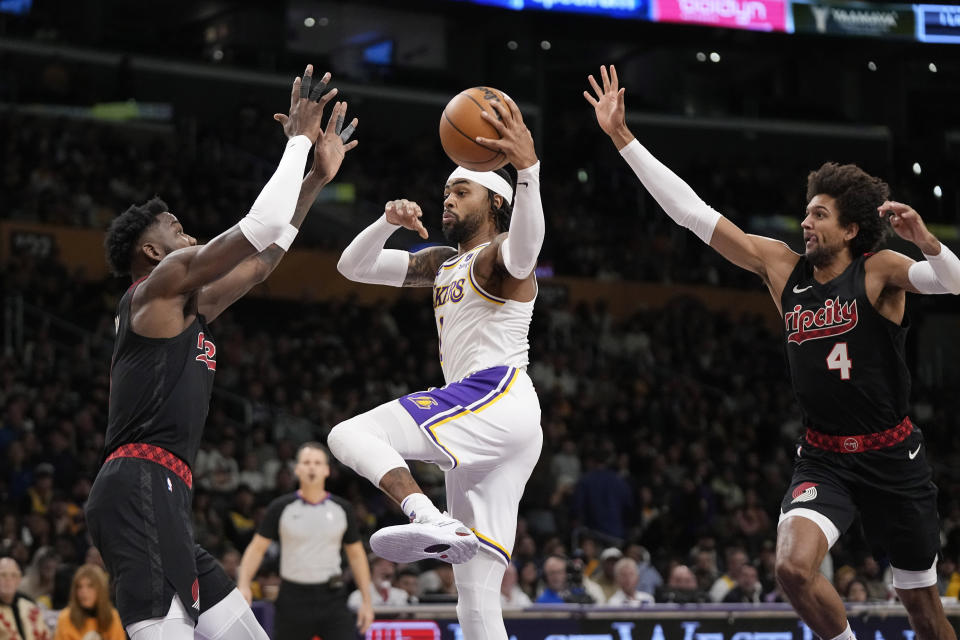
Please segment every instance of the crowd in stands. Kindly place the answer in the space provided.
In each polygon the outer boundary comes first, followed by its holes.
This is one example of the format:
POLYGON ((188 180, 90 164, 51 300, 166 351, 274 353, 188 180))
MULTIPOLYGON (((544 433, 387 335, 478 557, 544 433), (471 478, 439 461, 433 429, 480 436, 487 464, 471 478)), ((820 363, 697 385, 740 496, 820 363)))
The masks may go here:
MULTIPOLYGON (((511 606, 558 600, 632 606, 651 601, 782 601, 772 576, 778 507, 791 475, 792 442, 802 431, 789 384, 780 340, 759 318, 712 313, 697 299, 680 297, 661 309, 614 318, 603 303, 589 306, 543 300, 538 304, 531 332, 531 372, 543 405, 544 450, 525 492, 511 570, 504 582, 504 601, 511 606)), ((202 449, 195 464, 194 528, 197 539, 233 573, 271 498, 296 489, 292 468, 297 443, 324 438, 334 424, 399 395, 442 383, 433 317, 425 294, 370 308, 347 301, 299 304, 262 300, 243 300, 213 325, 220 366, 202 449)), ((113 312, 123 282, 82 282, 53 259, 36 259, 23 252, 2 267, 2 291, 86 329, 85 339, 60 334, 49 316, 28 323, 22 346, 8 349, 0 362, 0 554, 13 558, 24 573, 21 592, 54 611, 68 605, 76 567, 101 562, 86 534, 82 507, 102 457, 113 312)), ((914 417, 925 429, 940 489, 944 550, 940 566, 942 593, 956 596, 959 590, 960 498, 957 396, 922 387, 915 391, 914 417)), ((885 600, 892 597, 888 568, 855 526, 835 547, 824 570, 848 599, 885 600)), ((448 566, 399 566, 374 558, 376 603, 444 601, 456 596, 448 566)), ((363 535, 404 520, 401 511, 367 482, 335 463, 327 488, 353 502, 363 535)), ((256 595, 270 599, 278 583, 275 550, 261 568, 256 595)), ((443 504, 442 474, 430 465, 412 465, 427 492, 443 504)))

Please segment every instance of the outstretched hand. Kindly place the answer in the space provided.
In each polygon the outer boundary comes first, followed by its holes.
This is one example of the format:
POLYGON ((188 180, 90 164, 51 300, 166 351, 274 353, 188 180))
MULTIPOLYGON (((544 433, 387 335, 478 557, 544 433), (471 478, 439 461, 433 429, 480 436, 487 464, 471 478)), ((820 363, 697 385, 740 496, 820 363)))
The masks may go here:
POLYGON ((481 117, 495 128, 500 135, 500 139, 477 137, 476 142, 483 146, 503 153, 511 164, 518 170, 525 169, 535 164, 538 160, 531 132, 526 126, 519 108, 508 96, 504 95, 504 101, 492 100, 487 102, 497 113, 493 114, 486 111, 481 111, 481 117))
POLYGON ((584 97, 594 108, 598 123, 603 131, 612 138, 620 149, 633 138, 626 126, 625 117, 625 103, 624 99, 625 89, 619 86, 619 81, 615 67, 611 64, 609 72, 605 66, 601 66, 600 70, 602 89, 592 74, 588 76, 588 80, 594 90, 596 97, 588 91, 583 92, 584 97))
POLYGON ((882 217, 887 217, 893 230, 902 238, 917 245, 925 253, 929 255, 936 255, 939 251, 939 242, 928 230, 920 215, 909 205, 893 201, 885 201, 878 209, 878 214, 882 217))
POLYGON ((399 225, 407 229, 415 231, 424 239, 428 239, 428 233, 421 221, 422 215, 422 211, 420 207, 417 203, 403 199, 388 202, 385 206, 385 215, 387 222, 395 225, 399 225))
POLYGON ((347 108, 347 102, 336 102, 329 118, 325 129, 316 142, 314 149, 314 160, 307 177, 320 180, 323 184, 327 184, 334 178, 342 164, 345 154, 359 144, 357 140, 349 140, 358 125, 358 119, 354 118, 344 129, 343 124, 346 118, 347 108))
POLYGON ((323 113, 326 104, 336 96, 338 90, 335 88, 323 93, 331 78, 330 72, 325 73, 319 81, 315 82, 312 76, 313 72, 313 65, 307 65, 302 80, 299 76, 294 80, 291 92, 289 114, 275 113, 273 118, 282 125, 284 132, 288 139, 298 135, 305 135, 315 143, 323 131, 322 121, 323 113))

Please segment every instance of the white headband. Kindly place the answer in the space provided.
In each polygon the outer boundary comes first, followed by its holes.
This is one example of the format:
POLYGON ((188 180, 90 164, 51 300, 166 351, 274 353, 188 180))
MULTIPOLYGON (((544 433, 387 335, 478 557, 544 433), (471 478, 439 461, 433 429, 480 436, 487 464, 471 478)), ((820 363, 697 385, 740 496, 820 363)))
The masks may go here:
POLYGON ((466 179, 477 183, 485 187, 502 196, 508 204, 512 203, 513 194, 513 190, 508 182, 499 175, 493 172, 477 172, 458 166, 450 175, 447 181, 448 184, 457 179, 466 179))

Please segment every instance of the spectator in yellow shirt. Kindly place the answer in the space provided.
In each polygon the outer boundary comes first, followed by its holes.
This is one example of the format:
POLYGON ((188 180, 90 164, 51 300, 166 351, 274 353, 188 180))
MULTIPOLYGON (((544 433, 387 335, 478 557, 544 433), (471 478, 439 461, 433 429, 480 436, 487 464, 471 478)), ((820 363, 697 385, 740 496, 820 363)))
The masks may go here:
POLYGON ((60 613, 55 632, 54 640, 125 640, 126 636, 117 611, 112 605, 108 592, 108 576, 100 567, 90 564, 85 564, 78 569, 74 576, 71 588, 68 606, 60 613))

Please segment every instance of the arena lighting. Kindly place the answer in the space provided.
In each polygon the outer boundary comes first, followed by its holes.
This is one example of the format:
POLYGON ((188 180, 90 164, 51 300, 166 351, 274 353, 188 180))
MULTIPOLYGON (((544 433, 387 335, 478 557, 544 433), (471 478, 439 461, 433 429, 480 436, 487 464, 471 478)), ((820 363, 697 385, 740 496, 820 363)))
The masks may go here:
POLYGON ((930 64, 929 62, 928 68, 931 73, 937 73, 938 69, 935 63, 931 62, 930 64))
POLYGON ((577 174, 578 181, 581 183, 586 183, 588 180, 588 174, 586 170, 581 168, 582 169, 578 169, 577 174))
POLYGON ((304 19, 304 26, 308 28, 312 28, 316 23, 316 20, 312 17, 308 17, 304 19))
POLYGON ((507 48, 512 51, 516 51, 517 50, 519 45, 518 45, 517 41, 513 40, 511 40, 507 42, 507 48))
POLYGON ((697 61, 701 62, 705 62, 707 58, 706 54, 703 52, 698 52, 697 51, 696 56, 697 61))
POLYGON ((877 66, 875 62, 873 61, 869 61, 868 60, 867 67, 870 71, 877 71, 877 66))
POLYGON ((921 166, 918 162, 914 162, 912 166, 913 173, 916 175, 921 175, 922 170, 921 166))
POLYGON ((328 26, 330 21, 329 18, 325 17, 321 17, 317 22, 319 26, 324 27, 328 26))
POLYGON ((546 51, 551 49, 552 46, 549 40, 542 40, 540 44, 542 50, 546 51))
POLYGON ((721 57, 719 53, 715 52, 711 52, 710 55, 710 60, 715 63, 718 63, 721 59, 721 57))
POLYGON ((217 61, 221 61, 224 57, 224 53, 222 49, 218 48, 213 50, 212 55, 213 60, 217 61))
POLYGON ((936 185, 933 189, 933 195, 938 199, 942 197, 942 190, 940 186, 936 185))

